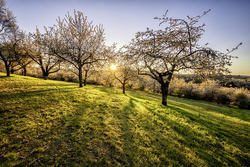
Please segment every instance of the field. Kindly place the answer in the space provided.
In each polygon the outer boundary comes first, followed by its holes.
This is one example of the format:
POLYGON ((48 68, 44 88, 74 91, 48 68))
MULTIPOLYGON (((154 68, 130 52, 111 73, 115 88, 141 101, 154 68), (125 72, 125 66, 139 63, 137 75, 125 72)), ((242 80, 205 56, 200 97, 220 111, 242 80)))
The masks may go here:
POLYGON ((77 83, 54 81, 15 75, 6 78, 4 73, 0 73, 0 166, 121 166, 238 166, 250 166, 250 111, 232 108, 226 106, 205 102, 183 99, 175 97, 169 97, 167 107, 161 105, 160 95, 137 91, 129 91, 124 95, 120 89, 89 85, 80 89, 77 83))

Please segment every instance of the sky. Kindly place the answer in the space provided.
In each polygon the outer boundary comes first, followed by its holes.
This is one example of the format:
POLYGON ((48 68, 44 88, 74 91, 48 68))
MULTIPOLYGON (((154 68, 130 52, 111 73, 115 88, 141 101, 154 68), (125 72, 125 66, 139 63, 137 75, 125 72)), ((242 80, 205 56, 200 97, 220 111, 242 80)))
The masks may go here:
POLYGON ((159 21, 154 19, 154 17, 160 17, 168 10, 167 17, 187 19, 187 15, 192 16, 202 15, 204 11, 211 9, 209 13, 200 20, 201 24, 206 23, 205 31, 200 42, 201 46, 208 42, 210 48, 226 53, 226 49, 231 49, 235 47, 241 42, 244 44, 230 55, 235 56, 239 58, 232 60, 233 64, 230 68, 233 75, 246 75, 250 76, 250 0, 5 0, 7 4, 5 5, 13 12, 17 19, 17 23, 21 29, 27 32, 34 32, 37 26, 43 33, 43 27, 53 26, 55 24, 58 17, 64 18, 68 12, 73 15, 74 10, 82 12, 86 17, 87 15, 89 21, 93 21, 94 25, 102 24, 105 30, 106 45, 112 45, 113 43, 117 43, 117 47, 119 48, 127 44, 135 37, 135 33, 139 31, 144 31, 148 28, 156 30, 165 28, 163 23, 160 27, 159 25, 159 21))

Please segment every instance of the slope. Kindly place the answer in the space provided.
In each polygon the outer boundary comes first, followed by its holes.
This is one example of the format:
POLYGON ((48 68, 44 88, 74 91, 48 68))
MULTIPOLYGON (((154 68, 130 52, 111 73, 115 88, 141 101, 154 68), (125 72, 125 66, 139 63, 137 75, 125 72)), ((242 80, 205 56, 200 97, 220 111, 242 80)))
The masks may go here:
POLYGON ((250 130, 249 110, 235 109, 210 103, 169 97, 168 107, 160 105, 160 95, 136 91, 128 91, 127 95, 122 94, 120 89, 89 85, 79 89, 78 84, 34 78, 15 75, 11 77, 4 77, 4 73, 0 73, 0 166, 109 166, 249 166, 250 130))

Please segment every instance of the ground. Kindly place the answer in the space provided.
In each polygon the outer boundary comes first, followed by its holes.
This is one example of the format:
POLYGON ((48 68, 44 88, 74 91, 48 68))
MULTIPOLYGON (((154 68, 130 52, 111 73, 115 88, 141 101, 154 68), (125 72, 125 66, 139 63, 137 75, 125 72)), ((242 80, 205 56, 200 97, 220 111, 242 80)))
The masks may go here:
POLYGON ((161 105, 161 95, 137 91, 129 91, 124 95, 121 89, 88 85, 80 89, 77 83, 54 81, 15 75, 6 78, 1 72, 0 75, 0 166, 249 166, 250 152, 250 126, 249 110, 236 109, 211 103, 184 99, 169 96, 168 106, 161 105))

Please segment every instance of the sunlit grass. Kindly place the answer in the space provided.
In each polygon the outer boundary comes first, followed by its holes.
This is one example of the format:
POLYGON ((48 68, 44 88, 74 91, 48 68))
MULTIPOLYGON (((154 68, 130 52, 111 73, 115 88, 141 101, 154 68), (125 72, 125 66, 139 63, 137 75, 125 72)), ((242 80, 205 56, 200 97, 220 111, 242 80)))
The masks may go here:
POLYGON ((44 166, 48 165, 63 166, 249 166, 250 146, 249 110, 236 109, 209 103, 170 97, 168 103, 168 107, 160 105, 160 95, 136 91, 129 91, 125 96, 120 89, 89 85, 79 89, 78 84, 25 77, 14 75, 8 78, 0 72, 0 166, 44 166))

